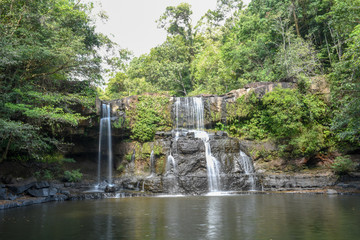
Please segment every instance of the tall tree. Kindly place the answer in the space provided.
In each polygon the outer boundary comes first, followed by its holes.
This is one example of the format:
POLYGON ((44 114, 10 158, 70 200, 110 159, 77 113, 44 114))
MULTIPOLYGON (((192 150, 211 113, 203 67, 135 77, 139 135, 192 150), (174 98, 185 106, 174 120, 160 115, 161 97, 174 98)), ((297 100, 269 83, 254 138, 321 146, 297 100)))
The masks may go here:
POLYGON ((0 5, 0 96, 0 148, 3 153, 3 159, 23 154, 29 159, 38 158, 61 146, 56 134, 65 125, 71 125, 75 126, 86 117, 75 111, 74 106, 79 104, 80 99, 85 106, 92 108, 94 93, 93 85, 101 81, 101 58, 96 50, 106 42, 109 43, 106 37, 96 33, 94 25, 88 14, 91 9, 90 5, 84 5, 80 1, 66 0, 45 0, 41 1, 1 0, 0 5))

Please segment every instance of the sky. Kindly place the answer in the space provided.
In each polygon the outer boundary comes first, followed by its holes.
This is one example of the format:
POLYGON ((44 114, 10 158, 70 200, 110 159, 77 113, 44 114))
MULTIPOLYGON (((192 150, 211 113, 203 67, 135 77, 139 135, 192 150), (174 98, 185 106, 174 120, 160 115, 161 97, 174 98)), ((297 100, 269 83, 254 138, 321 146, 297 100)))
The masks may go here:
MULTIPOLYGON (((107 35, 122 48, 126 48, 132 51, 136 57, 145 53, 149 53, 150 49, 159 45, 166 40, 166 31, 163 29, 158 29, 156 21, 165 11, 167 6, 176 6, 183 2, 189 3, 193 12, 192 19, 193 26, 209 9, 215 10, 217 0, 92 0, 95 4, 94 14, 102 10, 105 11, 109 18, 106 22, 98 20, 96 26, 97 31, 107 35)), ((88 2, 91 0, 83 0, 83 2, 88 2)))

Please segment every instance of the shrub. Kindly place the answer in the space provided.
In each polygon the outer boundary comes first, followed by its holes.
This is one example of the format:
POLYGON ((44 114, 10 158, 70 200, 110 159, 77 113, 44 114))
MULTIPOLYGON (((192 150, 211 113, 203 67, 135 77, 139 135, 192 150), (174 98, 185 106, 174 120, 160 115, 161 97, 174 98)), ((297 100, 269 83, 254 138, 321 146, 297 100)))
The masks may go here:
POLYGON ((130 123, 132 136, 131 134, 131 139, 137 140, 141 142, 145 142, 153 140, 155 135, 155 132, 159 130, 166 130, 171 129, 171 124, 172 126, 170 115, 168 108, 169 100, 167 97, 159 96, 139 96, 138 102, 134 108, 128 111, 126 115, 131 118, 130 123))
POLYGON ((80 173, 80 169, 76 169, 78 170, 65 171, 64 173, 64 177, 65 181, 72 182, 79 182, 81 179, 83 175, 84 174, 80 173))
POLYGON ((354 170, 355 166, 354 162, 351 160, 349 156, 338 156, 334 161, 331 167, 337 175, 344 175, 354 170))

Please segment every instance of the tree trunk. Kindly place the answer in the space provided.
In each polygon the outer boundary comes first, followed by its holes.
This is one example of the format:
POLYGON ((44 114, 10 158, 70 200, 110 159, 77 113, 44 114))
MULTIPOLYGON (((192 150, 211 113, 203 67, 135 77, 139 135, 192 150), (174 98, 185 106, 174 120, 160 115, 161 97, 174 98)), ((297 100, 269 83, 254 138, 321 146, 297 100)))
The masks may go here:
POLYGON ((1 160, 0 158, 0 162, 2 162, 7 158, 7 154, 12 140, 12 135, 10 135, 6 148, 3 154, 1 160))
POLYGON ((293 0, 292 3, 292 8, 294 20, 297 34, 298 37, 300 37, 300 35, 298 21, 295 10, 295 4, 293 0))

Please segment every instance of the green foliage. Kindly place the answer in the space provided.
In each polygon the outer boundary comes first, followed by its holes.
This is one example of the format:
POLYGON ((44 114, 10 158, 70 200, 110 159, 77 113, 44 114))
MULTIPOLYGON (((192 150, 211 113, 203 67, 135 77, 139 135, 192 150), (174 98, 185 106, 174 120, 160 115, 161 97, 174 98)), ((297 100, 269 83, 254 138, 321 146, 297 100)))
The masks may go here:
POLYGON ((50 170, 46 169, 44 170, 35 172, 34 175, 34 177, 38 180, 52 180, 54 179, 54 175, 53 174, 50 170))
POLYGON ((349 156, 338 156, 334 161, 331 167, 337 175, 344 175, 354 170, 355 166, 354 162, 351 160, 349 156))
POLYGON ((192 11, 191 9, 191 5, 187 3, 181 3, 177 6, 168 6, 164 14, 160 18, 157 22, 159 28, 163 28, 171 35, 179 35, 183 37, 187 41, 191 43, 193 35, 192 31, 191 18, 192 11))
POLYGON ((80 169, 78 169, 69 171, 68 170, 64 172, 64 180, 68 182, 77 182, 81 181, 83 175, 80 171, 80 169))
POLYGON ((127 162, 131 162, 132 158, 132 154, 127 154, 125 155, 125 159, 127 162))
POLYGON ((232 135, 245 138, 261 140, 268 138, 275 140, 280 145, 281 153, 284 157, 295 156, 312 156, 319 152, 331 147, 332 143, 329 131, 329 108, 321 99, 314 95, 310 94, 301 94, 297 89, 287 89, 277 88, 267 94, 261 99, 257 98, 254 93, 238 99, 236 103, 227 105, 228 117, 228 123, 226 128, 232 135))
POLYGON ((116 170, 120 172, 121 173, 125 170, 125 166, 122 164, 120 164, 117 168, 116 170))
POLYGON ((225 67, 225 63, 222 57, 220 47, 220 43, 210 40, 205 40, 204 45, 195 58, 192 62, 192 70, 194 85, 194 91, 189 95, 196 95, 200 94, 209 93, 222 94, 227 92, 231 89, 238 87, 233 77, 229 71, 229 69, 225 67))
POLYGON ((91 6, 70 0, 19 1, 3 0, 0 4, 0 58, 0 149, 3 154, 1 160, 9 159, 46 160, 47 156, 52 155, 60 146, 63 139, 60 132, 69 126, 74 127, 94 113, 95 105, 95 90, 93 86, 101 81, 101 56, 96 52, 98 48, 105 45, 110 46, 111 42, 104 36, 95 32, 92 20, 90 16, 91 6))
POLYGON ((74 159, 70 158, 63 158, 65 157, 61 154, 58 153, 50 155, 45 155, 41 160, 41 162, 51 164, 55 163, 59 164, 68 163, 75 163, 76 161, 74 159))
POLYGON ((121 72, 117 72, 119 73, 116 73, 115 77, 110 79, 106 89, 105 95, 110 99, 118 99, 129 96, 136 95, 140 95, 146 93, 153 93, 158 92, 158 89, 154 87, 151 83, 147 82, 146 82, 145 78, 135 78, 131 79, 126 76, 127 75, 121 72))
POLYGON ((360 46, 360 24, 354 28, 354 30, 350 36, 349 45, 341 61, 335 65, 334 71, 331 76, 332 80, 332 96, 334 100, 334 116, 332 124, 332 130, 334 130, 339 140, 349 142, 354 147, 360 146, 360 46))
MULTIPOLYGON (((157 47, 152 49, 149 54, 144 54, 138 58, 134 58, 131 62, 127 71, 127 74, 129 78, 129 82, 135 82, 141 78, 144 84, 155 86, 158 91, 169 91, 174 93, 177 95, 187 95, 188 92, 192 87, 190 72, 190 65, 191 55, 189 46, 187 46, 183 39, 179 36, 175 36, 173 37, 169 37, 164 43, 157 47)), ((140 86, 134 83, 134 86, 139 88, 140 86)), ((148 88, 149 91, 154 88, 148 88)))
POLYGON ((169 98, 162 96, 139 96, 138 101, 136 105, 133 109, 129 110, 126 114, 130 119, 131 133, 132 133, 131 138, 137 140, 141 142, 145 142, 153 140, 156 131, 165 130, 170 129, 172 124, 171 121, 169 109, 169 98))
POLYGON ((0 147, 3 154, 0 162, 6 159, 6 158, 15 159, 20 155, 26 155, 33 159, 40 160, 44 154, 48 153, 59 143, 54 139, 50 138, 40 131, 40 128, 34 126, 29 124, 25 124, 19 121, 5 120, 0 118, 0 138, 1 142, 0 147), (9 158, 8 154, 12 154, 9 158))

